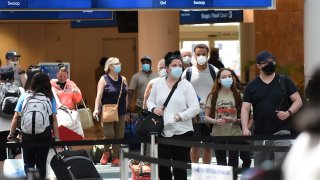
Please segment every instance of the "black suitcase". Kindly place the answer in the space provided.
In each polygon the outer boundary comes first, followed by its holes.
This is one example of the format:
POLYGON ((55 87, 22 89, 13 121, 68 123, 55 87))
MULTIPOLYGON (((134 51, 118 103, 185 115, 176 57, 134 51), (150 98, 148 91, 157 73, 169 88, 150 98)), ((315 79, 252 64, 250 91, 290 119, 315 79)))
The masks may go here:
POLYGON ((65 151, 57 153, 55 149, 54 149, 56 153, 53 157, 50 163, 51 166, 57 178, 57 180, 86 180, 84 179, 91 180, 102 180, 93 163, 89 157, 87 152, 85 150, 71 151, 65 151))

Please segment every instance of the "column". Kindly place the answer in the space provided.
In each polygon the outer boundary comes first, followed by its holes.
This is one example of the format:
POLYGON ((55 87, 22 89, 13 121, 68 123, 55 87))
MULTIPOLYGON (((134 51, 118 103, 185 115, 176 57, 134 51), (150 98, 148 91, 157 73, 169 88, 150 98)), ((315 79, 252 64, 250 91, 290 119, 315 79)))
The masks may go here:
MULTIPOLYGON (((139 25, 138 32, 138 62, 140 66, 140 58, 146 55, 150 55, 153 59, 153 64, 152 64, 154 71, 156 68, 158 60, 162 59, 168 51, 172 51, 179 50, 179 11, 175 10, 169 10, 167 11, 139 11, 139 17, 138 21, 139 25)), ((141 68, 139 65, 139 69, 141 68)))
POLYGON ((320 42, 320 24, 318 19, 320 16, 320 1, 318 0, 304 0, 304 63, 305 81, 305 85, 306 85, 311 76, 315 69, 320 67, 320 52, 319 48, 320 42))

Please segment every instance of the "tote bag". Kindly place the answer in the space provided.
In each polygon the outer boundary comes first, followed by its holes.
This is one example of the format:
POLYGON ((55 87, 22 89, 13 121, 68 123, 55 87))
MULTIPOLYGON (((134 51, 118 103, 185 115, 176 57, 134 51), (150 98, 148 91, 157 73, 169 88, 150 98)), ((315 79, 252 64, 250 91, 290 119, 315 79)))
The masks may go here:
POLYGON ((82 98, 82 103, 84 107, 85 108, 77 109, 80 119, 81 125, 83 129, 87 129, 93 127, 94 127, 94 125, 92 115, 92 110, 91 112, 90 108, 87 108, 85 103, 82 98))

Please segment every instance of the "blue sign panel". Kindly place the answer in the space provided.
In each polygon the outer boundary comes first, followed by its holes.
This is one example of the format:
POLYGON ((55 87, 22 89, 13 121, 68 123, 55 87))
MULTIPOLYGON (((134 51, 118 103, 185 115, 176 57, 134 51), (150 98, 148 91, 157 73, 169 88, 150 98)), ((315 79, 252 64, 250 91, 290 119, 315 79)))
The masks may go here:
POLYGON ((252 7, 261 8, 272 7, 273 5, 273 1, 271 0, 213 0, 213 7, 222 8, 254 8, 252 7))
POLYGON ((68 19, 112 19, 113 15, 111 11, 64 11, 60 12, 56 11, 2 11, 4 12, 0 12, 0 19, 7 20, 49 20, 68 19))
POLYGON ((211 8, 213 4, 212 0, 188 0, 190 1, 184 0, 153 0, 153 8, 169 9, 171 8, 175 9, 180 8, 198 8, 202 9, 211 8))
POLYGON ((0 0, 0 8, 13 9, 28 8, 28 0, 0 0))
POLYGON ((212 23, 232 22, 242 22, 243 20, 243 12, 242 10, 236 11, 228 10, 230 11, 219 11, 210 10, 206 11, 180 11, 180 24, 193 24, 212 23))
POLYGON ((28 0, 28 8, 33 9, 42 9, 40 8, 47 9, 87 9, 91 8, 91 0, 28 0))
POLYGON ((222 8, 220 9, 231 8, 244 9, 248 8, 252 9, 257 8, 270 8, 274 7, 275 0, 0 0, 0 10, 25 9, 32 10, 47 9, 60 11, 64 9, 67 10, 71 9, 76 10, 86 10, 90 9, 94 10, 113 9, 175 9, 213 9, 222 8))
MULTIPOLYGON (((58 77, 56 76, 58 69, 58 64, 61 64, 61 61, 60 63, 52 62, 41 62, 37 65, 39 65, 43 72, 47 73, 49 75, 50 79, 55 79, 58 77)), ((66 67, 69 73, 68 74, 68 79, 70 79, 70 63, 68 62, 63 62, 63 63, 66 67)))
POLYGON ((5 20, 49 20, 58 19, 59 13, 60 12, 50 12, 32 11, 5 11, 0 14, 0 19, 5 20))
POLYGON ((62 11, 60 12, 59 13, 59 19, 111 19, 113 18, 113 14, 112 11, 62 11))
POLYGON ((92 0, 92 8, 114 8, 118 9, 127 8, 131 9, 146 8, 152 8, 152 0, 92 0))

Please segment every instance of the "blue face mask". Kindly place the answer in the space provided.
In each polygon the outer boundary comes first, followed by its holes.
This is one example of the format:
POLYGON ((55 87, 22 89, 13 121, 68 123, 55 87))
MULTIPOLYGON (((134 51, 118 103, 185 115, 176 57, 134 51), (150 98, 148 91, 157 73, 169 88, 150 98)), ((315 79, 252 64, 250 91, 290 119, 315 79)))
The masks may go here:
POLYGON ((121 71, 121 65, 114 65, 114 69, 115 73, 119 74, 121 71))
POLYGON ((145 72, 149 72, 150 70, 150 64, 142 64, 142 70, 145 72))
POLYGON ((175 79, 179 79, 182 74, 182 67, 172 67, 171 69, 171 73, 170 71, 171 76, 175 79))
POLYGON ((231 88, 229 87, 231 87, 233 83, 233 79, 231 78, 224 78, 226 79, 221 79, 221 83, 224 88, 229 89, 231 88))

